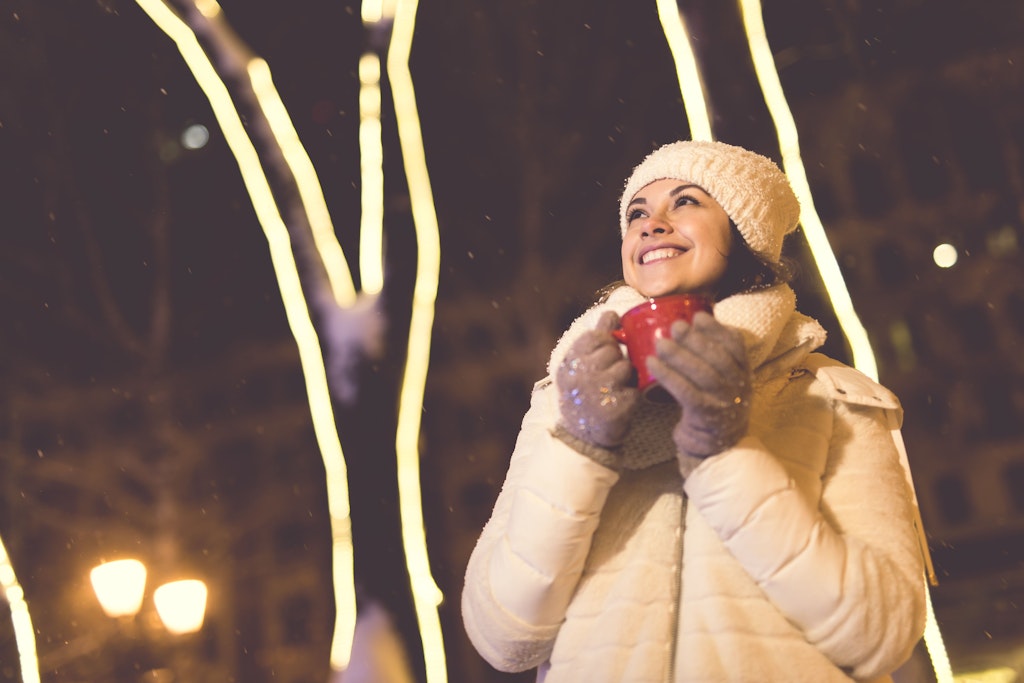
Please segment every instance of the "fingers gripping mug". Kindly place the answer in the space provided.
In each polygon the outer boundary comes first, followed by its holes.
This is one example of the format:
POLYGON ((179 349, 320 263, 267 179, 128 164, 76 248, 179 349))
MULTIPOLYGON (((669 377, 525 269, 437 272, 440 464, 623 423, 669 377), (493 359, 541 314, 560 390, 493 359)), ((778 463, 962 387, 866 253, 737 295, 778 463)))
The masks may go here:
POLYGON ((712 300, 707 296, 695 294, 681 294, 649 299, 625 312, 620 318, 620 327, 612 331, 612 335, 621 343, 625 345, 628 356, 637 373, 638 379, 638 388, 643 396, 651 400, 662 401, 668 399, 663 390, 657 389, 657 383, 647 370, 646 361, 648 357, 655 354, 655 344, 657 339, 670 336, 670 327, 677 319, 689 322, 698 311, 712 312, 712 300))

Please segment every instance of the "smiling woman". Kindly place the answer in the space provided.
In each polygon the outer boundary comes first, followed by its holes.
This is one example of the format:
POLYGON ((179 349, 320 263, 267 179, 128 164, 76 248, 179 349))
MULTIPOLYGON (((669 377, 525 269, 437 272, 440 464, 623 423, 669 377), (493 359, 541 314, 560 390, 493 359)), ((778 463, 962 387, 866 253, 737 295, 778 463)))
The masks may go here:
POLYGON ((614 680, 826 681, 889 680, 922 636, 926 614, 923 561, 914 522, 914 502, 891 430, 902 418, 895 395, 862 374, 817 352, 826 335, 820 324, 796 311, 793 291, 782 276, 782 239, 796 227, 800 207, 783 173, 768 158, 726 143, 682 141, 659 148, 634 169, 620 202, 623 282, 570 326, 552 353, 548 378, 536 384, 499 498, 468 563, 462 610, 467 632, 480 654, 499 670, 522 671, 537 667, 537 681, 614 680), (713 294, 714 311, 674 322, 668 336, 656 340, 647 368, 672 400, 666 403, 643 399, 614 333, 621 314, 641 301, 685 293, 713 294))

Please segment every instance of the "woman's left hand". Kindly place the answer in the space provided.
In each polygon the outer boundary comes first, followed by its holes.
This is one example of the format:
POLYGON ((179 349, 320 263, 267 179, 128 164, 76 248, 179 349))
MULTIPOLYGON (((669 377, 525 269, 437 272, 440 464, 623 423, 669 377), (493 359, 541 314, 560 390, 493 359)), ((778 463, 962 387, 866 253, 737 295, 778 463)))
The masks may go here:
POLYGON ((648 369, 661 386, 672 395, 682 408, 682 415, 673 432, 674 441, 681 454, 696 458, 706 458, 734 445, 747 433, 750 411, 751 373, 742 336, 736 331, 724 326, 707 313, 699 312, 691 324, 679 320, 671 327, 671 337, 657 340, 656 355, 648 359, 648 369))

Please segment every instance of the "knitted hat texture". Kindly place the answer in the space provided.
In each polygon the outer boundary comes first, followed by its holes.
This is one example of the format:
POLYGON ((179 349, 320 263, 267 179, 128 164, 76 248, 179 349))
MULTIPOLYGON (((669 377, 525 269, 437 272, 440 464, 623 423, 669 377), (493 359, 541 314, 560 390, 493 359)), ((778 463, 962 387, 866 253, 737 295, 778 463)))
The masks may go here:
POLYGON ((620 205, 620 227, 624 236, 627 227, 626 212, 629 204, 638 191, 650 183, 668 178, 694 183, 702 188, 721 205, 735 224, 748 246, 756 253, 774 263, 780 260, 784 236, 796 229, 800 211, 799 203, 785 175, 771 159, 743 148, 716 141, 679 141, 664 145, 647 156, 634 170, 626 182, 620 205))

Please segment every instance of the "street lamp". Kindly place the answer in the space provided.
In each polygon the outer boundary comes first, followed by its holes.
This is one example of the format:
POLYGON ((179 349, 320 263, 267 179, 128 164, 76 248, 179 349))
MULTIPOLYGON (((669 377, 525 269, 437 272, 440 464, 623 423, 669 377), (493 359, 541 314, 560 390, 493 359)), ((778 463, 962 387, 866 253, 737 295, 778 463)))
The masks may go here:
MULTIPOLYGON (((153 661, 153 653, 156 648, 170 647, 168 654, 174 661, 173 680, 194 680, 193 676, 183 675, 193 665, 180 643, 163 642, 160 638, 151 639, 152 633, 147 629, 138 630, 134 620, 141 610, 144 597, 147 574, 146 566, 136 559, 121 559, 100 564, 91 570, 90 577, 95 594, 105 614, 118 620, 127 630, 125 634, 130 636, 132 650, 128 652, 135 672, 148 668, 153 661)), ((198 632, 203 626, 207 597, 207 587, 201 580, 187 579, 164 583, 153 591, 153 601, 159 618, 167 632, 174 637, 198 632)), ((153 669, 149 672, 155 676, 157 672, 169 670, 153 669)))
POLYGON ((101 564, 91 570, 90 577, 94 591, 103 610, 111 618, 133 617, 141 610, 147 573, 144 564, 134 559, 122 559, 101 564))
MULTIPOLYGON (((143 563, 134 559, 121 559, 100 564, 91 570, 90 578, 98 600, 105 613, 112 618, 134 617, 140 611, 144 595, 147 572, 143 563)), ((203 624, 207 598, 207 587, 202 581, 194 579, 167 582, 154 590, 154 600, 158 614, 165 628, 174 635, 182 635, 199 631, 203 624)))
POLYGON ((199 631, 203 624, 207 594, 207 587, 202 581, 193 579, 168 582, 156 588, 153 595, 157 611, 166 629, 172 634, 182 635, 199 631))

